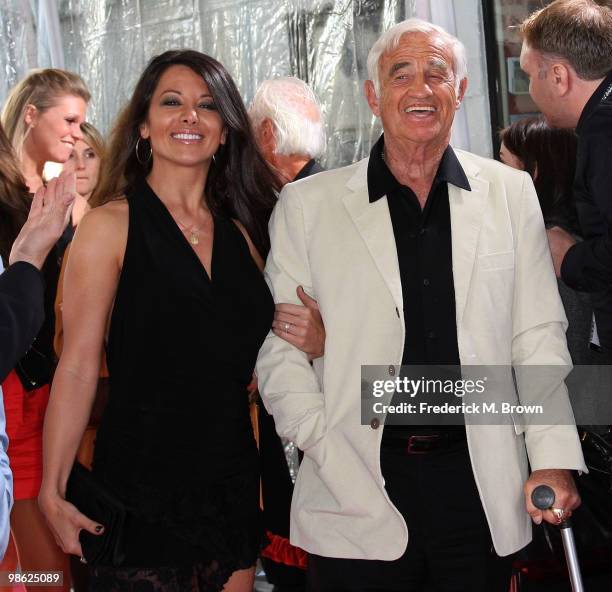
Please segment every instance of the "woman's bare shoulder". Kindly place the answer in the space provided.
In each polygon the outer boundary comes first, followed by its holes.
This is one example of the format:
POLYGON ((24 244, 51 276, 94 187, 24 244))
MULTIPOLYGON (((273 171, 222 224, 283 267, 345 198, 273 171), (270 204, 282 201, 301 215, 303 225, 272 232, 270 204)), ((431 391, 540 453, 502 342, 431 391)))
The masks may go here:
POLYGON ((121 197, 112 200, 100 206, 94 208, 88 212, 88 216, 94 214, 102 218, 107 218, 120 219, 127 216, 129 211, 127 199, 125 197, 121 197))
POLYGON ((125 249, 127 238, 129 214, 127 199, 123 198, 114 200, 93 209, 86 213, 77 228, 74 242, 79 245, 86 243, 91 249, 100 244, 105 245, 105 251, 114 250, 115 246, 117 254, 121 254, 125 249))
POLYGON ((105 229, 112 225, 118 231, 124 224, 127 228, 129 210, 127 200, 124 198, 110 201, 103 205, 94 208, 86 213, 79 225, 79 229, 85 226, 88 230, 92 227, 99 227, 105 229))

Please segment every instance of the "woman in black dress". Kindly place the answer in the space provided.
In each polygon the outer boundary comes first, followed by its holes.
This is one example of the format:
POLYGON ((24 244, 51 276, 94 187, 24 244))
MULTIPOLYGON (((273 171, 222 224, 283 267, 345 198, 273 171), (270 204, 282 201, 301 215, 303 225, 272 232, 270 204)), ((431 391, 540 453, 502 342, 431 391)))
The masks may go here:
POLYGON ((67 479, 94 398, 102 347, 105 341, 110 378, 110 398, 98 432, 93 467, 94 476, 129 508, 121 565, 99 565, 92 568, 92 590, 223 590, 251 591, 260 538, 258 454, 251 427, 246 393, 260 345, 272 324, 274 304, 261 273, 262 255, 268 251, 267 219, 275 202, 274 178, 257 149, 240 95, 226 70, 216 60, 195 51, 169 51, 151 60, 111 135, 110 159, 93 201, 100 205, 87 214, 78 227, 65 277, 64 348, 55 379, 45 424, 44 442, 45 468, 40 504, 63 550, 82 556, 79 529, 104 537, 104 530, 64 499, 67 479))

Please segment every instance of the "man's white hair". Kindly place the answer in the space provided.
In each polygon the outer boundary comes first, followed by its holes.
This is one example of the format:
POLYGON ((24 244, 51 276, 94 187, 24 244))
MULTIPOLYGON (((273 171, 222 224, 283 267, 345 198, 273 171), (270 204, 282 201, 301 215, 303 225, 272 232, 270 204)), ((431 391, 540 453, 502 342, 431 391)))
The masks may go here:
POLYGON ((379 63, 382 55, 397 48, 403 35, 413 33, 437 34, 450 48, 453 55, 453 70, 455 78, 455 87, 458 92, 460 82, 467 77, 467 59, 465 45, 455 37, 439 26, 417 18, 410 18, 395 25, 383 33, 371 48, 367 60, 367 67, 369 79, 373 82, 377 96, 380 95, 379 63))
POLYGON ((255 130, 267 119, 271 119, 275 127, 276 145, 275 153, 283 155, 297 154, 306 155, 310 158, 316 158, 322 155, 326 146, 326 135, 323 123, 320 104, 311 88, 300 79, 293 77, 281 77, 266 80, 259 85, 248 111, 255 130), (316 119, 311 119, 314 113, 316 119))

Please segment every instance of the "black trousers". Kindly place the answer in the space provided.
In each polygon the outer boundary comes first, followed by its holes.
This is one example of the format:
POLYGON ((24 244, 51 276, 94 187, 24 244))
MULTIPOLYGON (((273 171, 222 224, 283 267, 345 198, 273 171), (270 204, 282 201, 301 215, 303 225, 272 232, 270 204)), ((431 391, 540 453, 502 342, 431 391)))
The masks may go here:
POLYGON ((381 449, 381 467, 390 499, 405 518, 409 531, 408 547, 402 557, 394 561, 342 559, 310 555, 307 573, 307 591, 312 592, 400 592, 508 592, 513 556, 499 558, 493 549, 490 533, 473 476, 466 442, 458 442, 448 449, 421 455, 407 455, 400 449, 381 449))

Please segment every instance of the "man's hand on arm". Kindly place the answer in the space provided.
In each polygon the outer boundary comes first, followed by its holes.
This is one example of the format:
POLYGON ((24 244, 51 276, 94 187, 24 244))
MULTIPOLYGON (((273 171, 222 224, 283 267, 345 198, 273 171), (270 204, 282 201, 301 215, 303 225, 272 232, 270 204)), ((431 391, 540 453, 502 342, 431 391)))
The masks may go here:
POLYGON ((297 326, 296 309, 309 315, 318 311, 306 292, 313 293, 302 205, 296 190, 289 184, 283 189, 270 219, 270 232, 271 248, 266 262, 265 275, 276 303, 293 304, 290 310, 285 309, 280 320, 278 306, 274 330, 267 336, 260 350, 256 368, 261 396, 266 408, 274 417, 277 431, 281 436, 291 440, 300 448, 306 452, 324 437, 326 430, 324 398, 318 378, 308 360, 308 355, 289 342, 286 335, 279 339, 277 331, 286 327, 281 323, 288 323, 290 334, 298 328, 305 329, 308 324, 297 326), (305 306, 299 307, 298 302, 303 302, 305 306))
POLYGON ((542 520, 558 526, 559 522, 552 510, 541 511, 532 504, 531 495, 534 489, 540 485, 547 485, 552 488, 555 494, 554 508, 562 509, 565 513, 565 518, 569 518, 574 510, 580 505, 581 501, 571 471, 563 469, 544 469, 534 471, 524 485, 524 489, 527 511, 535 524, 540 524, 542 520))
POLYGON ((30 263, 40 270, 50 250, 61 236, 69 221, 73 202, 76 194, 74 173, 64 173, 56 179, 52 179, 46 187, 41 187, 35 194, 27 220, 13 244, 9 259, 9 265, 21 261, 30 263))

